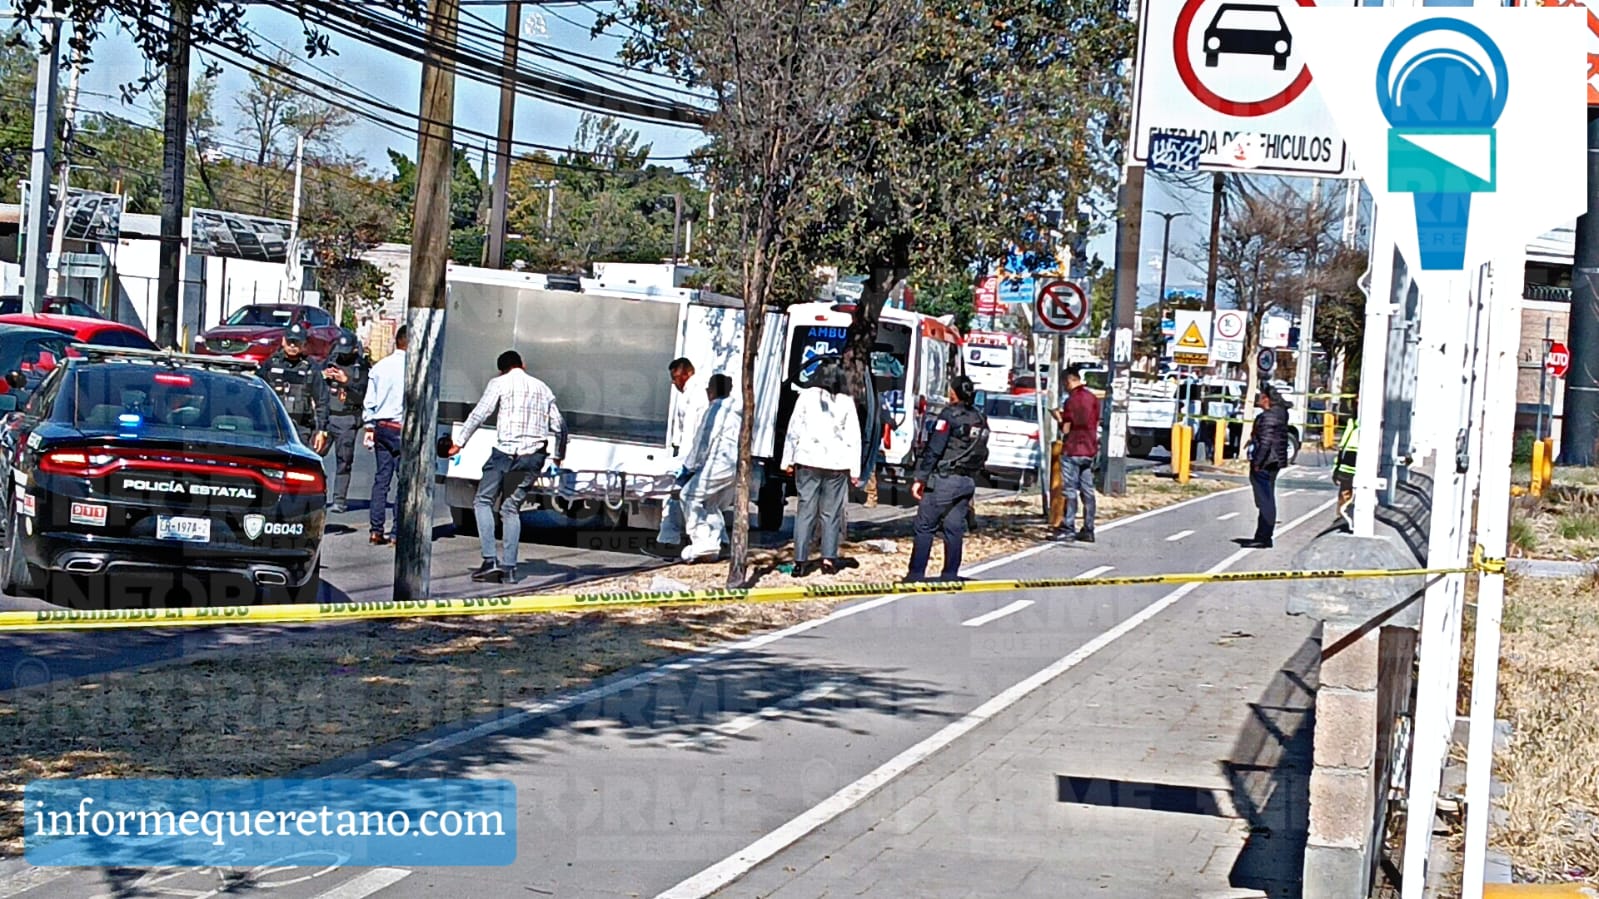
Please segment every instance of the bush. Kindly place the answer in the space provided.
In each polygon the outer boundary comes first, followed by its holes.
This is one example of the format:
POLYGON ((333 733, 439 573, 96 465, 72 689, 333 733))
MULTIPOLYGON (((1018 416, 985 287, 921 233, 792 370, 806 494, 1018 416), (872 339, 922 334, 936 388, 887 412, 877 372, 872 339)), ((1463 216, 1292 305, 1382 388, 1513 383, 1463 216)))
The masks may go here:
POLYGON ((1513 463, 1520 464, 1528 464, 1532 461, 1533 447, 1535 442, 1534 435, 1530 432, 1523 431, 1515 435, 1513 446, 1513 463))

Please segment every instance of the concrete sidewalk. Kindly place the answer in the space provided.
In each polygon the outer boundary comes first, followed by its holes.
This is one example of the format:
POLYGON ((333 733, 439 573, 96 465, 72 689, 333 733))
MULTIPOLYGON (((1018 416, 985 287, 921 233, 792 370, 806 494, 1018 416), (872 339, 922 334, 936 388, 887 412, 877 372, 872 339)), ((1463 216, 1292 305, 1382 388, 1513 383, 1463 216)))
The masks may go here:
MULTIPOLYGON (((1075 896, 1298 897, 1308 816, 1314 691, 1321 661, 1316 622, 1287 617, 1272 593, 1219 585, 1201 589, 956 741, 857 806, 771 858, 715 895, 740 897, 1075 896)), ((1276 568, 1284 558, 1261 553, 1245 567, 1276 568)))

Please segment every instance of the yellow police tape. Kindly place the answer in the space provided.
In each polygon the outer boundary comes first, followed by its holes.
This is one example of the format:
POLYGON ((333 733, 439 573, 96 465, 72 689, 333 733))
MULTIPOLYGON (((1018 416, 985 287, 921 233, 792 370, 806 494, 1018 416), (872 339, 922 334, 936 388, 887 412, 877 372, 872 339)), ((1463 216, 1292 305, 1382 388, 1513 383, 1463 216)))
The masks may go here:
POLYGON ((630 591, 405 601, 110 610, 56 609, 0 612, 0 632, 32 632, 95 629, 190 627, 236 624, 298 624, 369 619, 566 612, 635 607, 659 607, 729 603, 768 603, 888 595, 998 592, 1066 588, 1414 577, 1432 577, 1475 572, 1504 573, 1504 560, 1484 560, 1480 547, 1469 567, 1437 568, 1181 573, 1080 578, 985 580, 955 582, 823 584, 768 587, 651 592, 630 591))

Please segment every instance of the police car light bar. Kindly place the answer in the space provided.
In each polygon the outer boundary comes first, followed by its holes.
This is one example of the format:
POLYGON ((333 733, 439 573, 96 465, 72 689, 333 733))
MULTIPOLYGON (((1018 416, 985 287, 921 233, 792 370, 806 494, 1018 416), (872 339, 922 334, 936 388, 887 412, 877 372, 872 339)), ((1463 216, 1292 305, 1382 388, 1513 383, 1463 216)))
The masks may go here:
POLYGON ((216 370, 227 370, 253 373, 259 369, 259 363, 234 357, 214 356, 180 353, 169 350, 147 350, 131 348, 109 347, 78 343, 73 346, 92 361, 118 361, 163 363, 174 366, 182 366, 216 370))

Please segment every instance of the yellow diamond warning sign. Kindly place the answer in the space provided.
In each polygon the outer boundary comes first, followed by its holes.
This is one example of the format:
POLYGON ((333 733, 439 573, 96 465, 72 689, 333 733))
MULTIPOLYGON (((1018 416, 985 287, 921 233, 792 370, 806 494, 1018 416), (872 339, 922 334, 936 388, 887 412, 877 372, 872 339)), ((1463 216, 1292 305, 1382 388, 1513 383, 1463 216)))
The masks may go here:
POLYGON ((1178 365, 1207 367, 1211 361, 1211 335, 1212 313, 1204 311, 1179 310, 1174 313, 1174 329, 1177 337, 1170 348, 1173 361, 1178 365))

